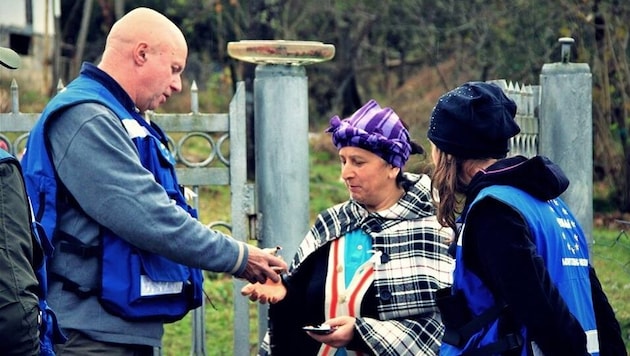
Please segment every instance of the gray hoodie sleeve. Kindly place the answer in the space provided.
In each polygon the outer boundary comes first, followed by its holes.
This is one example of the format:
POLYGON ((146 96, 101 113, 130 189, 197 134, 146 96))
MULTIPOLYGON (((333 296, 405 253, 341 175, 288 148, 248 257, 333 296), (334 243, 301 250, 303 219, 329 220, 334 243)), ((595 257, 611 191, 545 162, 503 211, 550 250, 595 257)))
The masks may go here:
POLYGON ((247 245, 218 231, 212 230, 195 219, 169 199, 165 190, 155 182, 152 174, 142 166, 136 149, 119 120, 111 111, 100 105, 90 103, 78 105, 69 109, 53 121, 48 129, 48 136, 53 154, 54 165, 61 181, 88 217, 110 230, 128 242, 144 250, 159 254, 181 264, 216 272, 227 272, 238 276, 244 271, 248 252, 247 245))

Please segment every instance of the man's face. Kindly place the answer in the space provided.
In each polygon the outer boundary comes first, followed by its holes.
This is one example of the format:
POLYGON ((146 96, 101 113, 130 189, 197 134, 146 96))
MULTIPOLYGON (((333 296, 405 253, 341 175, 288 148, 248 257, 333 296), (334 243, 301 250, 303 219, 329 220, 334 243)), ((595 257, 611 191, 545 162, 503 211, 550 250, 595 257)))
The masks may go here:
POLYGON ((186 64, 187 53, 187 49, 185 45, 163 44, 149 49, 146 54, 147 58, 147 64, 144 69, 144 78, 142 87, 138 89, 140 94, 136 104, 142 113, 147 110, 154 110, 165 102, 173 93, 182 91, 182 83, 181 76, 186 64))

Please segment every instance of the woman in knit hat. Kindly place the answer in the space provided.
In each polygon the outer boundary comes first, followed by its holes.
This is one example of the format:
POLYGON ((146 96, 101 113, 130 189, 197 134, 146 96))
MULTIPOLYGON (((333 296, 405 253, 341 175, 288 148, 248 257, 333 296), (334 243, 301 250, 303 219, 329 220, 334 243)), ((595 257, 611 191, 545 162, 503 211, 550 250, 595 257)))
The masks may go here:
POLYGON ((437 217, 441 224, 459 230, 456 243, 452 244, 456 259, 453 285, 438 302, 446 328, 440 355, 608 355, 625 355, 625 349, 614 314, 589 263, 586 237, 570 210, 559 197, 568 187, 568 180, 559 167, 545 157, 537 156, 530 159, 520 156, 505 158, 508 151, 508 140, 521 131, 515 121, 516 105, 497 85, 480 82, 469 82, 443 95, 436 104, 431 117, 428 135, 432 145, 432 156, 435 167, 432 184, 438 196, 437 217))
POLYGON ((261 354, 284 355, 437 355, 443 328, 434 298, 436 290, 450 284, 453 260, 447 253, 447 242, 453 237, 451 228, 443 228, 437 223, 430 197, 430 180, 428 176, 402 172, 410 154, 423 152, 421 147, 411 141, 407 130, 392 108, 382 108, 372 99, 350 117, 343 120, 336 116, 332 118, 328 130, 341 160, 341 175, 350 194, 350 199, 321 213, 299 247, 288 274, 283 276, 283 283, 249 284, 241 292, 262 303, 270 302, 268 337, 261 347, 261 354), (321 324, 330 330, 324 335, 303 330, 303 326, 316 326, 321 324))

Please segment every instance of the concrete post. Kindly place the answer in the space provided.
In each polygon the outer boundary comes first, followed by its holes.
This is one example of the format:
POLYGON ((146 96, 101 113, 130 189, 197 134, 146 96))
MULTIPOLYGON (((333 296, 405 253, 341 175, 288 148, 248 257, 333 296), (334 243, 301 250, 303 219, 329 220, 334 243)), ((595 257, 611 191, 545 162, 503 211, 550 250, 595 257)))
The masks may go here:
POLYGON ((569 63, 570 49, 574 41, 572 38, 560 38, 561 48, 561 62, 543 65, 540 78, 541 88, 541 93, 539 137, 539 151, 541 155, 547 156, 561 167, 570 180, 570 186, 562 197, 572 210, 580 223, 589 241, 589 247, 592 243, 593 217, 593 163, 592 106, 592 76, 588 63, 569 63))
MULTIPOLYGON (((280 254, 287 262, 292 259, 300 242, 309 229, 309 157, 308 134, 308 94, 307 79, 304 66, 268 65, 258 65, 255 72, 254 88, 255 146, 257 199, 259 215, 261 248, 281 246, 280 254)), ((261 340, 267 329, 267 307, 262 305, 259 309, 259 337, 261 340)))
POLYGON ((278 253, 287 261, 293 258, 298 245, 308 230, 309 226, 309 156, 308 133, 308 89, 304 66, 266 65, 257 65, 254 89, 255 144, 257 200, 259 214, 261 248, 280 246, 284 248, 278 253))
MULTIPOLYGON (((308 85, 304 65, 326 61, 334 57, 334 46, 319 42, 271 40, 232 42, 228 44, 228 53, 234 58, 258 64, 255 71, 254 88, 254 114, 256 174, 256 199, 258 215, 258 233, 259 247, 265 248, 282 247, 279 253, 289 264, 295 254, 299 245, 309 228, 309 156, 308 133, 308 85)), ((263 338, 268 326, 268 310, 266 305, 258 305, 259 343, 263 338)))

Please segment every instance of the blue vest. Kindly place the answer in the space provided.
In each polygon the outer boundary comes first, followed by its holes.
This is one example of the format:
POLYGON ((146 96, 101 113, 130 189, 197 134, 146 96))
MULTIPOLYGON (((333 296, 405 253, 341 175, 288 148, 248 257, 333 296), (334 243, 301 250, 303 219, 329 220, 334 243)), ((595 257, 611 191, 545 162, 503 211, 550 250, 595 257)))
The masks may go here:
MULTIPOLYGON (((76 104, 90 102, 102 104, 114 112, 121 121, 138 150, 142 165, 153 173, 155 179, 175 202, 192 216, 197 218, 197 212, 187 204, 175 172, 175 159, 165 145, 166 135, 156 125, 151 125, 138 113, 125 109, 115 97, 100 83, 85 76, 79 76, 51 100, 31 132, 23 162, 25 181, 35 212, 36 220, 40 222, 51 244, 59 239, 67 239, 75 244, 79 242, 76 238, 66 236, 57 230, 57 204, 63 192, 58 183, 48 150, 45 131, 49 120, 54 120, 58 111, 76 104)), ((161 256, 136 248, 106 229, 101 227, 101 279, 101 289, 93 290, 64 279, 65 286, 83 296, 96 295, 104 308, 110 312, 127 320, 172 322, 181 319, 188 311, 201 305, 203 294, 203 278, 201 270, 181 265, 161 256)))
MULTIPOLYGON (((589 352, 593 355, 599 355, 599 349, 588 268, 589 263, 588 248, 584 233, 564 202, 559 198, 547 201, 541 201, 516 188, 508 186, 491 186, 482 190, 471 204, 470 209, 479 201, 486 197, 491 197, 508 205, 519 211, 526 221, 534 239, 538 255, 542 257, 549 274, 571 312, 577 319, 586 333, 589 352)), ((477 276, 467 268, 466 262, 463 258, 462 241, 465 234, 465 220, 456 247, 456 265, 454 273, 453 294, 462 291, 473 315, 477 316, 491 308, 496 304, 491 292, 477 276)), ((495 343, 499 340, 498 329, 499 319, 495 318, 492 322, 473 335, 461 349, 444 342, 439 355, 460 355, 472 350, 495 343)), ((521 355, 527 355, 528 344, 527 329, 521 326, 520 333, 524 342, 521 349, 521 355)))
MULTIPOLYGON (((44 253, 42 262, 40 266, 33 266, 39 285, 37 294, 41 317, 40 332, 39 336, 40 340, 40 356, 55 356, 53 344, 63 343, 67 340, 59 328, 55 314, 47 304, 47 284, 46 261, 52 254, 52 247, 47 240, 40 238, 40 225, 33 220, 31 224, 31 231, 34 244, 42 249, 44 253)), ((20 164, 17 159, 5 151, 0 149, 0 163, 14 164, 22 172, 20 164)))

